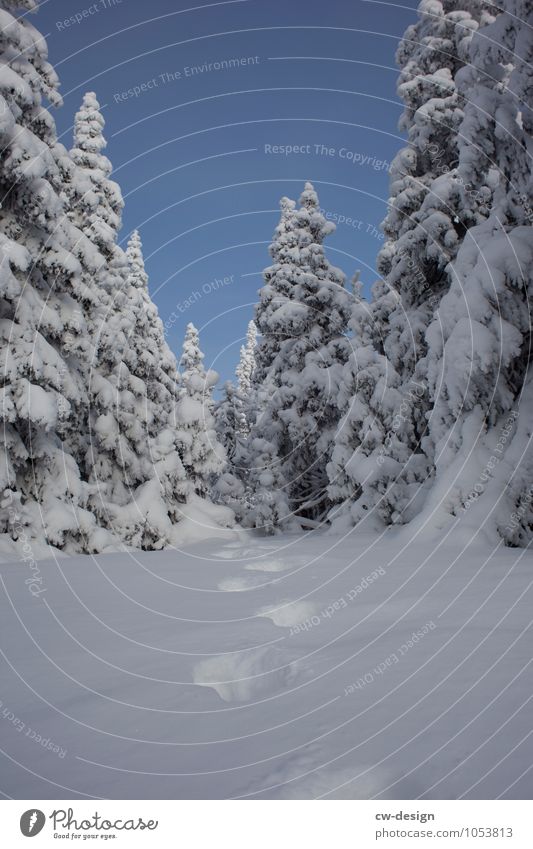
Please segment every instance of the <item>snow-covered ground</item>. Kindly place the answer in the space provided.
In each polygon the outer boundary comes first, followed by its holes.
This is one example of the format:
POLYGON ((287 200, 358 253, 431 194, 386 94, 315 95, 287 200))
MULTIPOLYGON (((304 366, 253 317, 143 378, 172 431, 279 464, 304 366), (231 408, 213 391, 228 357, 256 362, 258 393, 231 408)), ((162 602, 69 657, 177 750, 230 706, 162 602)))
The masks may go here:
POLYGON ((381 538, 319 534, 265 538, 227 530, 225 538, 192 544, 183 551, 80 556, 40 562, 32 570, 22 561, 1 564, 1 612, 2 683, 0 717, 3 794, 17 798, 373 798, 531 798, 533 787, 531 723, 533 688, 531 625, 533 554, 517 549, 459 548, 451 535, 438 546, 411 541, 394 530, 381 538))

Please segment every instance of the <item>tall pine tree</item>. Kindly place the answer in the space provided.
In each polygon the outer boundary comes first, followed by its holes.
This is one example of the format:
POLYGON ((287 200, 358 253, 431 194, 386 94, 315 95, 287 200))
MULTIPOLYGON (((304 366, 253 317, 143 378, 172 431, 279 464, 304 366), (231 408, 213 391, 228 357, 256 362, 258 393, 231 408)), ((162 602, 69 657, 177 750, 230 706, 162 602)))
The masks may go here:
MULTIPOLYGON (((428 422, 433 403, 429 381, 426 332, 450 283, 448 267, 457 254, 466 231, 488 217, 491 199, 490 181, 473 194, 457 169, 465 100, 457 84, 458 73, 469 61, 469 46, 478 27, 490 19, 490 4, 479 0, 452 1, 422 0, 419 7, 419 21, 407 29, 396 55, 401 69, 398 91, 406 106, 399 126, 408 133, 409 144, 396 157, 392 165, 390 209, 384 223, 386 241, 378 257, 378 269, 383 278, 374 288, 372 307, 375 349, 384 357, 379 370, 391 376, 393 391, 384 398, 382 423, 389 422, 381 444, 378 440, 368 456, 359 449, 350 466, 356 482, 352 497, 385 524, 410 521, 423 506, 435 472, 435 448, 428 422), (390 399, 394 398, 398 409, 390 411, 390 399)), ((362 515, 358 507, 351 511, 356 520, 362 515)), ((350 369, 346 375, 349 383, 354 378, 350 369)))
POLYGON ((95 271, 102 260, 96 249, 67 217, 65 174, 70 168, 67 151, 57 142, 55 124, 43 101, 59 106, 56 74, 47 61, 46 43, 24 14, 37 8, 32 0, 0 4, 0 49, 2 69, 0 76, 0 191, 2 206, 0 213, 0 331, 2 339, 2 434, 0 438, 0 492, 4 492, 0 517, 3 529, 16 535, 21 523, 27 525, 27 533, 58 546, 92 546, 95 520, 86 508, 88 492, 80 467, 80 441, 72 439, 71 419, 76 418, 82 430, 87 419, 86 382, 90 350, 86 323, 92 295, 85 284, 86 274, 95 271))
MULTIPOLYGON (((323 239, 336 228, 320 212, 318 197, 312 185, 307 182, 298 207, 285 197, 281 202, 281 217, 269 251, 275 263, 264 271, 264 282, 256 312, 256 324, 261 337, 256 356, 257 364, 254 375, 258 414, 251 433, 251 447, 256 446, 258 456, 250 458, 252 488, 261 491, 266 459, 279 467, 277 473, 286 484, 285 494, 290 510, 306 525, 313 526, 325 517, 329 508, 326 467, 332 451, 334 433, 339 416, 335 395, 346 348, 344 336, 350 312, 350 297, 344 286, 344 274, 329 264, 324 252, 323 239)), ((288 513, 284 508, 272 512, 279 516, 288 513)))
POLYGON ((212 391, 218 380, 218 375, 212 370, 205 370, 203 363, 204 356, 200 348, 198 331, 190 322, 187 326, 180 364, 181 368, 182 384, 177 410, 179 424, 178 441, 180 452, 187 475, 193 490, 198 496, 205 497, 209 494, 217 478, 224 471, 227 461, 224 449, 218 438, 213 413, 214 405, 212 397, 212 391))
POLYGON ((106 319, 107 335, 115 340, 115 348, 120 354, 120 360, 108 355, 108 346, 98 346, 91 384, 93 422, 91 446, 88 460, 94 492, 91 503, 101 522, 129 544, 144 548, 160 548, 172 541, 173 525, 180 520, 181 506, 187 499, 189 487, 177 444, 179 421, 176 410, 179 390, 176 360, 164 338, 164 330, 156 308, 150 298, 139 233, 134 230, 127 248, 128 271, 123 299, 111 309, 106 319))
POLYGON ((469 230, 449 271, 451 284, 428 331, 428 374, 434 406, 429 428, 436 452, 437 482, 432 508, 442 523, 467 513, 469 523, 488 532, 494 542, 499 536, 515 545, 530 542, 533 530, 531 476, 533 472, 532 437, 533 384, 531 366, 531 300, 533 293, 533 181, 530 162, 533 154, 533 39, 533 11, 531 4, 517 0, 504 0, 498 14, 474 35, 469 49, 470 63, 456 77, 466 105, 460 131, 458 175, 475 197, 488 185, 492 188, 492 208, 486 220, 469 230))
MULTIPOLYGON (((385 355, 379 351, 380 329, 376 324, 373 305, 362 298, 360 281, 355 278, 352 312, 349 324, 351 335, 347 342, 349 352, 339 380, 337 403, 342 416, 335 437, 335 446, 327 468, 329 479, 329 497, 333 505, 329 517, 337 529, 342 530, 365 519, 365 528, 380 526, 381 518, 369 493, 385 494, 380 488, 384 477, 383 472, 393 478, 392 460, 385 453, 392 441, 399 441, 396 432, 399 428, 402 405, 399 376, 385 355)), ((394 453, 400 453, 402 444, 396 444, 394 453)))
POLYGON ((254 321, 250 321, 247 329, 246 344, 241 346, 239 363, 236 372, 238 384, 238 393, 236 399, 239 408, 239 419, 238 426, 240 434, 244 437, 249 434, 255 407, 252 381, 256 366, 255 354, 257 345, 257 329, 254 321))

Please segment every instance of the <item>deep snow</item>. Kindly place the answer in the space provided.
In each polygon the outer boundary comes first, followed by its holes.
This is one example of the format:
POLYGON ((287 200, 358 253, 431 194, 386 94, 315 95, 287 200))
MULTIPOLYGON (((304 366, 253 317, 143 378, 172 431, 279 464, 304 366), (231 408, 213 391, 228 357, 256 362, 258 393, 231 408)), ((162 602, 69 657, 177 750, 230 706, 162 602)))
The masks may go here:
POLYGON ((452 533, 435 548, 392 530, 379 539, 354 532, 345 538, 319 533, 268 538, 227 530, 224 538, 189 545, 184 551, 140 552, 60 558, 40 562, 32 570, 21 560, 0 565, 2 677, 0 720, 3 794, 17 798, 403 798, 531 798, 533 787, 531 724, 533 689, 531 625, 533 558, 527 550, 475 547, 458 548, 452 533), (32 577, 43 592, 34 597, 28 588, 32 577))

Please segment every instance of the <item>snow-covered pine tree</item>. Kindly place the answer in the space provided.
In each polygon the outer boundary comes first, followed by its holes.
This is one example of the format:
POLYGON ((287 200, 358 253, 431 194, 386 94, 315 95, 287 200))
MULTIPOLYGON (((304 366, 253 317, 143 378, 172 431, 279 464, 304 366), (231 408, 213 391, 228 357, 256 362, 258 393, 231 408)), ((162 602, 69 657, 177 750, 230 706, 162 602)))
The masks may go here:
POLYGON ((247 456, 250 465, 244 499, 243 525, 255 528, 269 535, 281 528, 288 529, 297 525, 292 515, 288 494, 288 485, 283 473, 280 459, 274 442, 256 435, 253 430, 249 440, 247 456))
POLYGON ((458 175, 474 194, 490 184, 494 201, 489 218, 469 231, 450 270, 451 285, 427 334, 430 388, 435 399, 430 428, 437 456, 437 483, 430 508, 441 523, 467 512, 469 524, 497 539, 498 535, 513 544, 524 544, 531 540, 533 525, 533 459, 531 446, 533 397, 531 359, 531 299, 533 292, 533 181, 531 167, 533 151, 533 118, 531 97, 533 89, 533 10, 529 2, 503 0, 499 14, 473 37, 469 50, 470 64, 458 74, 457 81, 466 103, 460 131, 458 175))
POLYGON ((274 265, 263 272, 263 285, 259 292, 260 300, 255 309, 255 324, 258 334, 265 332, 255 350, 255 367, 252 380, 254 389, 260 389, 275 362, 283 337, 276 335, 275 317, 276 311, 288 301, 292 284, 290 280, 284 276, 281 270, 284 264, 289 265, 290 253, 296 248, 296 202, 284 196, 280 201, 280 217, 269 251, 276 264, 278 273, 274 265))
MULTIPOLYGON (((456 169, 461 138, 460 127, 464 113, 464 99, 456 84, 456 75, 468 60, 468 50, 473 34, 482 22, 490 20, 489 8, 493 5, 483 0, 422 0, 418 9, 419 21, 408 28, 398 48, 396 59, 401 70, 397 91, 405 105, 399 128, 408 132, 409 144, 395 156, 391 169, 391 193, 390 208, 383 225, 387 239, 378 257, 379 271, 401 300, 397 311, 405 310, 414 314, 430 301, 426 311, 432 316, 433 306, 450 285, 444 270, 449 261, 454 258, 466 229, 486 217, 490 204, 490 191, 470 198, 456 169)), ((408 329, 395 317, 391 317, 391 330, 394 359, 408 358, 408 369, 412 372, 423 351, 424 312, 420 320, 414 319, 408 329)))
MULTIPOLYGON (((307 182, 298 209, 293 201, 283 198, 281 202, 281 217, 269 250, 275 263, 264 271, 264 282, 256 312, 256 324, 262 339, 257 348, 254 378, 258 415, 251 433, 251 446, 258 439, 256 460, 250 459, 250 481, 262 488, 265 475, 262 470, 267 459, 277 465, 290 509, 308 526, 313 526, 325 516, 329 508, 326 467, 331 454, 334 433, 339 416, 334 394, 346 353, 345 336, 350 311, 350 294, 345 290, 343 273, 329 264, 324 252, 323 239, 336 228, 321 215, 317 195, 312 185, 307 182)), ((274 522, 287 511, 275 509, 274 522)))
POLYGON ((114 357, 116 362, 120 363, 121 353, 114 337, 109 334, 107 318, 110 311, 123 307, 126 302, 127 277, 129 273, 128 263, 125 253, 117 244, 118 235, 122 222, 121 217, 124 204, 119 185, 111 180, 112 164, 103 152, 107 144, 104 134, 105 122, 94 92, 88 92, 84 96, 80 109, 74 119, 74 145, 70 152, 72 167, 68 176, 69 216, 79 229, 98 247, 103 262, 88 282, 88 287, 94 294, 90 312, 91 324, 90 331, 94 346, 107 349, 107 357, 114 357))
POLYGON ((90 432, 100 408, 93 392, 93 370, 98 362, 101 376, 101 364, 105 358, 107 370, 119 369, 125 347, 116 335, 117 327, 116 311, 125 309, 128 265, 124 251, 117 244, 124 204, 119 186, 111 180, 112 164, 103 152, 107 145, 104 135, 105 124, 95 93, 87 92, 74 119, 73 145, 66 164, 63 160, 65 186, 68 199, 68 217, 98 249, 99 264, 96 269, 86 269, 83 275, 88 305, 87 335, 91 350, 90 369, 86 377, 87 395, 91 409, 88 417, 89 435, 79 425, 79 419, 85 421, 85 417, 73 416, 70 423, 72 434, 69 439, 78 441, 80 457, 85 458, 84 473, 89 480, 93 471, 91 462, 94 458, 90 432))
POLYGON ((159 317, 158 311, 150 296, 148 288, 148 276, 145 269, 140 234, 135 230, 130 237, 126 253, 129 268, 128 293, 134 311, 135 327, 130 336, 131 363, 125 362, 145 381, 147 388, 147 396, 154 408, 154 416, 152 433, 156 434, 160 429, 160 424, 175 413, 175 403, 179 396, 179 378, 176 360, 165 339, 163 325, 159 317))
POLYGON ((238 391, 231 381, 227 381, 223 387, 223 394, 222 398, 216 406, 214 411, 215 421, 215 428, 219 442, 223 445, 230 466, 233 467, 237 450, 237 443, 241 432, 242 420, 242 411, 240 399, 238 396, 238 391))
POLYGON ((227 470, 219 477, 214 489, 214 498, 231 508, 239 521, 245 520, 248 510, 246 502, 249 497, 249 487, 250 449, 248 437, 256 414, 252 378, 255 368, 255 351, 257 343, 257 332, 255 324, 252 320, 248 325, 245 345, 241 346, 239 363, 236 370, 237 386, 229 381, 225 383, 223 396, 215 409, 215 428, 220 442, 224 448, 228 463, 227 470))
POLYGON ((237 370, 237 376, 241 393, 245 396, 251 392, 252 384, 252 378, 255 368, 255 353, 257 345, 257 327, 253 320, 248 323, 246 339, 246 344, 241 347, 240 361, 237 370))
POLYGON ((179 421, 176 410, 178 395, 177 361, 165 342, 163 326, 148 291, 148 277, 145 270, 140 236, 135 230, 128 243, 127 256, 129 271, 126 280, 124 295, 119 304, 113 302, 106 320, 106 340, 114 340, 113 352, 100 338, 91 383, 92 417, 92 436, 88 462, 91 472, 90 479, 95 491, 91 501, 101 522, 111 528, 116 535, 129 544, 147 549, 160 548, 172 541, 175 524, 180 520, 190 489, 177 445, 179 421))
POLYGON ((215 426, 219 440, 225 448, 227 458, 230 466, 240 465, 237 459, 237 454, 241 454, 245 447, 246 438, 250 431, 250 422, 254 412, 252 378, 255 367, 255 353, 257 334, 255 324, 252 320, 248 325, 246 343, 240 350, 240 358, 236 371, 237 383, 236 387, 230 380, 225 383, 223 389, 223 396, 215 408, 215 426))
MULTIPOLYGON (((472 196, 457 171, 460 129, 464 113, 464 99, 456 84, 457 73, 468 61, 468 47, 479 25, 490 19, 488 3, 481 0, 421 0, 418 22, 407 29, 396 56, 401 69, 398 91, 406 106, 399 126, 408 133, 409 144, 396 157, 392 165, 390 209, 384 223, 386 241, 378 257, 378 269, 383 279, 374 286, 372 307, 375 349, 387 359, 380 364, 393 379, 392 385, 398 408, 392 416, 394 430, 385 434, 385 445, 376 443, 374 468, 371 475, 366 458, 356 476, 361 481, 366 510, 372 510, 384 523, 409 521, 421 508, 434 472, 434 446, 428 435, 428 417, 432 404, 428 386, 426 331, 449 284, 448 265, 455 257, 467 230, 488 216, 491 193, 488 187, 472 196)), ((389 408, 385 419, 392 417, 389 408)))
POLYGON ((213 413, 214 406, 212 392, 218 380, 218 374, 210 369, 206 371, 203 362, 204 356, 200 348, 198 330, 190 322, 187 326, 180 365, 181 369, 181 388, 179 401, 177 406, 178 428, 177 437, 179 449, 188 479, 194 492, 199 496, 204 497, 208 496, 218 476, 224 471, 227 461, 224 449, 218 438, 213 413))
POLYGON ((214 411, 215 423, 215 429, 218 440, 224 449, 227 460, 227 468, 214 482, 212 493, 214 501, 229 507, 234 513, 237 521, 242 522, 247 513, 245 493, 245 485, 248 473, 248 456, 249 450, 247 437, 243 433, 243 406, 239 391, 231 381, 227 381, 223 388, 223 397, 216 406, 214 411))
POLYGON ((84 282, 84 269, 95 270, 101 261, 98 253, 80 231, 76 230, 67 218, 65 175, 70 163, 65 149, 57 142, 55 124, 42 100, 58 106, 61 102, 56 75, 47 60, 47 44, 25 14, 38 8, 33 0, 0 3, 0 141, 0 194, 2 205, 0 216, 0 324, 2 340, 2 425, 0 471, 0 492, 5 493, 1 518, 3 531, 16 530, 21 522, 27 525, 29 534, 58 546, 99 547, 107 535, 95 534, 95 519, 85 507, 88 493, 79 468, 78 444, 70 441, 70 416, 86 422, 85 387, 89 356, 87 336, 87 305, 91 299, 84 282), (14 514, 21 515, 14 525, 14 514))
MULTIPOLYGON (((337 403, 342 416, 335 437, 335 445, 327 469, 330 483, 328 490, 330 500, 334 506, 330 511, 329 517, 335 527, 342 530, 365 519, 366 528, 381 525, 379 510, 376 506, 376 498, 385 493, 381 488, 383 479, 382 466, 387 463, 387 475, 393 478, 392 460, 384 454, 398 438, 395 432, 399 424, 398 416, 402 408, 402 397, 399 390, 400 378, 385 355, 379 349, 380 326, 376 327, 372 304, 364 300, 361 293, 362 286, 357 276, 353 281, 354 295, 350 325, 351 337, 345 341, 350 350, 341 375, 337 397, 337 403)), ((401 444, 394 446, 394 454, 401 454, 401 444)))
POLYGON ((237 404, 241 406, 238 425, 240 434, 244 437, 249 434, 255 411, 254 395, 252 379, 256 367, 255 354, 257 343, 257 329, 253 319, 248 325, 245 345, 241 346, 239 363, 236 370, 238 386, 237 404))
POLYGON ((103 153, 107 145, 104 135, 105 122, 100 110, 100 106, 94 92, 89 92, 84 95, 80 109, 75 115, 73 147, 69 154, 75 166, 70 187, 70 216, 79 228, 83 230, 108 260, 115 253, 117 236, 121 226, 121 217, 124 204, 119 186, 110 179, 112 168, 111 162, 103 153))
MULTIPOLYGON (((255 422, 243 446, 239 456, 241 460, 240 476, 244 483, 244 495, 242 499, 242 508, 237 516, 245 527, 254 528, 268 535, 274 534, 281 529, 286 530, 296 529, 300 527, 293 517, 289 501, 289 487, 284 475, 278 448, 278 438, 281 432, 275 426, 268 403, 273 398, 276 391, 276 374, 272 372, 264 377, 261 384, 254 381, 253 392, 256 405, 255 422), (268 432, 262 432, 261 422, 268 425, 268 432)), ((265 347, 269 340, 265 339, 265 347)))

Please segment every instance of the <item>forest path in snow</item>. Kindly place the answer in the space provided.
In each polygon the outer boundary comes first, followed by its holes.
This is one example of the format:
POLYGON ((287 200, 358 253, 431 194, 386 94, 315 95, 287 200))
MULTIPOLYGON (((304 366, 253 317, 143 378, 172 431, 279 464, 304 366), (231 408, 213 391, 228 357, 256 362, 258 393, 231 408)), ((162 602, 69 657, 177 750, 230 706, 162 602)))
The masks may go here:
POLYGON ((530 798, 532 789, 530 724, 533 675, 531 658, 532 554, 517 549, 460 548, 448 540, 436 548, 389 532, 380 538, 353 533, 344 538, 318 533, 263 538, 250 533, 228 531, 227 539, 205 540, 181 551, 133 552, 39 561, 42 592, 37 598, 28 591, 26 566, 20 562, 1 564, 0 618, 3 686, 0 714, 3 791, 14 798, 491 798, 530 798))

